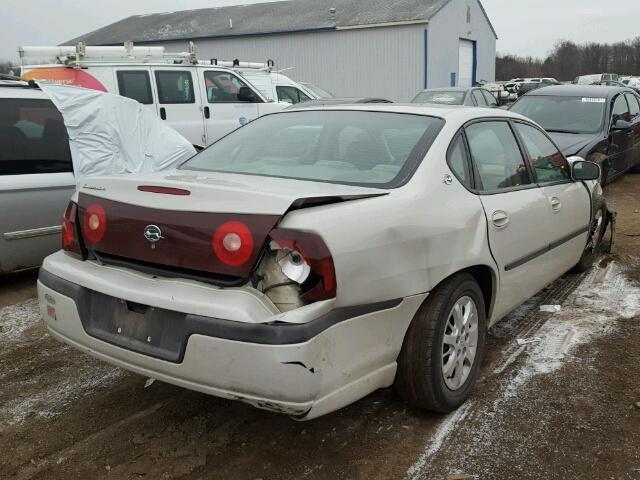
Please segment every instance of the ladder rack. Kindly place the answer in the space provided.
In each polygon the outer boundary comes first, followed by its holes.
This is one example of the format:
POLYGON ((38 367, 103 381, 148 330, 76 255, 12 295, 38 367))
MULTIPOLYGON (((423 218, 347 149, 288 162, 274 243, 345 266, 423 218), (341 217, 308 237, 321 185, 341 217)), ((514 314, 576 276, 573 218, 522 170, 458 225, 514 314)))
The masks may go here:
POLYGON ((79 68, 88 63, 100 63, 107 64, 116 62, 131 63, 156 63, 175 64, 212 65, 235 69, 251 69, 271 72, 275 65, 273 59, 263 63, 257 62, 241 62, 240 60, 224 61, 213 58, 208 61, 197 60, 196 48, 193 42, 189 42, 189 51, 177 53, 166 52, 164 46, 134 46, 133 42, 125 42, 123 46, 88 46, 82 42, 74 46, 57 46, 53 47, 37 46, 31 46, 19 47, 18 51, 23 67, 27 58, 38 59, 55 58, 57 63, 75 68, 79 68))

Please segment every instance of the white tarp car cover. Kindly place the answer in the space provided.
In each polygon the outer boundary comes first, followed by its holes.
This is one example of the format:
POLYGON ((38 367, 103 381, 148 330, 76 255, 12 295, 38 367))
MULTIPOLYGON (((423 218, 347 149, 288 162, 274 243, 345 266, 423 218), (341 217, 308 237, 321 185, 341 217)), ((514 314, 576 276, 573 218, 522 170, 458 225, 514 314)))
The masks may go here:
POLYGON ((147 109, 137 101, 128 98, 89 89, 42 82, 39 86, 61 112, 68 131, 76 185, 89 176, 110 175, 167 170, 177 166, 196 154, 195 148, 182 136, 159 119, 155 113, 147 109))

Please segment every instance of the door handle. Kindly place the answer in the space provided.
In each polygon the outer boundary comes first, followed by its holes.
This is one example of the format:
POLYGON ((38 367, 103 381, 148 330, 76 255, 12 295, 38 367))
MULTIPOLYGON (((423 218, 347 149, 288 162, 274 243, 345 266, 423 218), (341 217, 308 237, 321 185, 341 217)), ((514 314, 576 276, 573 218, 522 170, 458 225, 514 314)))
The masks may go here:
POLYGON ((207 106, 205 106, 204 109, 204 115, 205 119, 210 119, 210 108, 207 106))
POLYGON ((553 197, 551 200, 551 205, 554 212, 556 213, 560 212, 562 208, 562 204, 560 200, 556 197, 553 197))
POLYGON ((160 110, 160 116, 162 120, 166 120, 167 116, 166 113, 166 109, 163 107, 161 107, 160 110))
POLYGON ((495 228, 499 229, 503 229, 507 227, 510 221, 509 215, 503 211, 495 211, 492 215, 492 222, 495 228))

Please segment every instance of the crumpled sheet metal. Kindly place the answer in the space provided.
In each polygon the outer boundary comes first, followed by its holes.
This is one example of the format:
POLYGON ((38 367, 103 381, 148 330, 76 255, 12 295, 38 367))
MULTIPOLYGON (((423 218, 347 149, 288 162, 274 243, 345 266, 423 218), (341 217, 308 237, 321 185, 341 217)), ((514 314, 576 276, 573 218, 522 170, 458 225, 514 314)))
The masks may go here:
POLYGON ((38 85, 61 112, 69 135, 73 165, 77 186, 86 178, 96 176, 161 171, 176 167, 197 153, 195 149, 183 136, 161 121, 155 113, 136 101, 122 96, 101 92, 94 90, 43 82, 38 85))

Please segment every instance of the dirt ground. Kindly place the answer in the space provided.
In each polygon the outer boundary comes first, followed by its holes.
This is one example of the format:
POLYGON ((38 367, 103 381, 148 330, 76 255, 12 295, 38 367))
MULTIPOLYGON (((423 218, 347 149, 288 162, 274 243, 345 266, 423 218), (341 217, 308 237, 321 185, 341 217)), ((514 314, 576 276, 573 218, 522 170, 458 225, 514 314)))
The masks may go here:
POLYGON ((303 479, 430 479, 466 478, 494 480, 509 479, 640 479, 640 353, 640 176, 628 176, 606 189, 611 203, 619 210, 616 253, 603 257, 592 271, 582 276, 567 275, 544 290, 491 330, 480 382, 471 400, 457 412, 444 416, 412 410, 390 390, 380 391, 337 413, 304 424, 231 401, 217 399, 143 378, 98 362, 49 338, 38 316, 33 272, 0 279, 0 479, 303 479), (559 313, 540 313, 540 305, 562 305, 559 313), (516 339, 533 339, 533 343, 520 348, 516 339))

